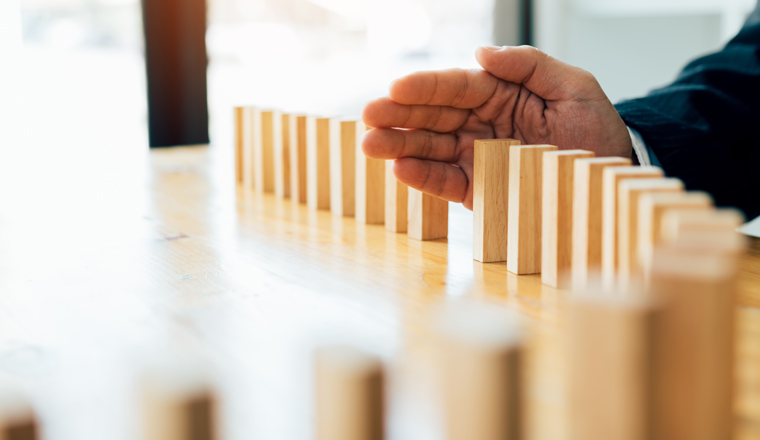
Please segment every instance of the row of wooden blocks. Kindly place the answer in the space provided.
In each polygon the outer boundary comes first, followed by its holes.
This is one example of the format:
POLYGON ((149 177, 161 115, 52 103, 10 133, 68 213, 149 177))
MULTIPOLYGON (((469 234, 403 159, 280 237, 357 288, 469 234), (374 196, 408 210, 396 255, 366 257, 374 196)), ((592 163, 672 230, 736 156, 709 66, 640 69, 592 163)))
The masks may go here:
MULTIPOLYGON (((630 159, 618 157, 594 157, 594 152, 582 150, 562 150, 550 145, 521 145, 515 139, 474 141, 473 199, 474 221, 473 257, 482 263, 506 262, 508 271, 520 275, 540 273, 544 284, 560 288, 587 285, 589 274, 601 272, 606 286, 645 282, 651 265, 653 250, 663 238, 660 226, 666 213, 675 209, 713 209, 710 196, 701 192, 686 192, 681 180, 663 177, 661 168, 649 166, 632 166, 630 159)), ((293 115, 238 106, 235 110, 236 132, 236 177, 238 182, 259 192, 273 192, 279 197, 289 197, 316 209, 329 209, 336 215, 354 217, 363 224, 384 224, 389 231, 408 232, 410 237, 423 240, 447 237, 448 230, 448 202, 410 188, 396 180, 392 172, 392 162, 368 158, 361 152, 360 140, 367 127, 359 121, 293 115)), ((741 222, 741 216, 733 211, 720 211, 731 222, 741 222)))
POLYGON ((448 232, 448 202, 417 191, 397 181, 393 175, 391 162, 365 157, 361 150, 361 139, 367 128, 361 121, 288 114, 271 110, 262 110, 251 107, 236 107, 234 111, 236 140, 235 145, 236 182, 259 193, 274 193, 277 197, 288 198, 308 205, 311 209, 328 210, 337 216, 354 217, 359 223, 381 225, 394 232, 408 233, 410 237, 421 240, 445 238, 448 232))

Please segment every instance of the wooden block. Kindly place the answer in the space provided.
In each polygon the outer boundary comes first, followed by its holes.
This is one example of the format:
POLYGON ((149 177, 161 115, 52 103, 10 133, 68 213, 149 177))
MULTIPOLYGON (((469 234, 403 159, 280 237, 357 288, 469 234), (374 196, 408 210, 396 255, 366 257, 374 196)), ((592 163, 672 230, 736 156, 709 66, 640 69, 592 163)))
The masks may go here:
POLYGON ((446 238, 448 234, 448 201, 421 192, 413 188, 409 188, 408 199, 408 234, 410 238, 421 240, 432 240, 442 238, 446 238))
POLYGON ((384 376, 382 364, 377 358, 348 347, 331 347, 320 349, 315 355, 316 410, 317 440, 384 440, 384 376))
MULTIPOLYGON (((356 148, 356 222, 367 224, 383 224, 385 219, 386 160, 369 158, 364 155, 361 149, 361 139, 367 128, 360 120, 356 122, 356 138, 355 142, 356 148)), ((391 175, 392 180, 396 178, 391 175)))
POLYGON ((661 241, 666 244, 679 243, 689 243, 693 245, 703 244, 712 246, 733 245, 729 243, 722 243, 727 234, 731 236, 742 237, 736 230, 744 222, 744 216, 736 209, 723 208, 721 209, 675 209, 667 211, 663 215, 661 226, 661 241))
POLYGON ((712 199, 707 193, 695 191, 696 192, 667 192, 643 194, 639 202, 638 239, 638 262, 643 272, 645 283, 650 279, 652 261, 655 249, 660 243, 662 217, 668 210, 679 209, 685 209, 706 210, 712 208, 712 199))
POLYGON ((639 229, 638 225, 639 215, 639 201, 644 194, 659 193, 681 193, 684 189, 683 183, 679 179, 671 178, 657 178, 653 179, 633 179, 621 181, 619 185, 618 200, 618 217, 618 281, 623 285, 629 285, 633 281, 640 282, 643 274, 638 258, 639 229))
POLYGON ((512 146, 510 150, 509 169, 508 246, 507 269, 511 272, 519 275, 540 273, 541 267, 541 231, 542 189, 543 153, 549 151, 556 151, 558 147, 549 145, 539 145, 537 146, 512 146))
POLYGON ((394 161, 388 160, 385 164, 385 220, 384 222, 386 230, 398 233, 406 233, 408 229, 408 195, 409 191, 408 186, 398 181, 393 172, 394 161))
POLYGON ((608 167, 603 170, 602 201, 602 279, 604 284, 609 287, 613 285, 618 267, 618 253, 617 249, 618 231, 618 222, 617 218, 618 210, 618 189, 620 182, 630 179, 655 178, 662 177, 663 173, 660 168, 651 166, 621 166, 619 167, 608 167))
POLYGON ((577 159, 574 164, 572 243, 572 284, 580 290, 587 285, 590 272, 597 272, 601 271, 602 248, 602 175, 605 168, 609 167, 630 166, 630 159, 615 157, 601 157, 597 158, 577 159))
POLYGON ((302 115, 292 116, 291 133, 291 139, 295 140, 290 144, 291 148, 290 153, 291 199, 296 202, 305 204, 307 201, 307 146, 310 141, 314 142, 316 138, 316 123, 313 117, 302 115))
POLYGON ((511 139, 496 139, 492 140, 476 140, 474 146, 473 201, 474 232, 473 239, 473 259, 484 263, 506 261, 507 255, 508 186, 509 158, 509 150, 511 145, 520 145, 519 141, 511 139))
POLYGON ((632 440, 655 439, 651 435, 650 403, 655 393, 655 381, 650 366, 656 357, 656 347, 653 342, 657 334, 657 322, 661 312, 651 303, 643 299, 616 295, 603 295, 599 292, 587 297, 573 296, 567 310, 568 316, 566 334, 568 361, 567 371, 569 440, 632 440))
POLYGON ((595 157, 593 152, 582 150, 547 151, 543 157, 542 208, 541 256, 542 260, 541 269, 541 278, 543 283, 556 288, 570 288, 571 276, 572 241, 574 166, 574 162, 578 159, 595 157))
POLYGON ((281 141, 282 137, 281 126, 281 116, 280 112, 268 110, 259 110, 255 109, 253 123, 254 136, 255 178, 255 187, 257 192, 273 193, 275 190, 275 144, 281 141))
POLYGON ((234 107, 233 111, 234 127, 235 136, 234 143, 235 178, 236 184, 243 184, 243 171, 244 159, 243 155, 244 147, 244 125, 245 107, 234 107))
POLYGON ((307 140, 307 200, 308 206, 312 209, 329 210, 331 202, 330 198, 331 194, 330 189, 330 144, 336 135, 333 123, 330 118, 315 118, 315 138, 307 140))
POLYGON ((4 390, 0 395, 0 440, 36 440, 40 438, 40 432, 36 418, 33 410, 27 401, 18 395, 4 390))
POLYGON ((356 187, 356 156, 357 126, 363 123, 356 121, 343 121, 332 119, 331 133, 335 134, 330 144, 330 187, 331 191, 330 202, 331 210, 334 215, 348 217, 355 217, 356 187))
POLYGON ((212 392, 207 385, 191 374, 184 371, 179 371, 171 374, 164 372, 154 374, 143 383, 143 413, 145 434, 143 438, 147 440, 213 440, 219 438, 216 420, 216 399, 212 392))
POLYGON ((255 188, 255 170, 254 137, 254 123, 255 109, 250 107, 244 107, 242 111, 243 124, 241 129, 242 143, 242 150, 243 163, 242 167, 243 179, 243 186, 246 188, 255 188))
POLYGON ((655 433, 648 438, 680 440, 732 439, 733 413, 733 395, 734 323, 737 268, 737 260, 715 252, 697 252, 672 246, 662 246, 655 251, 651 283, 651 296, 664 304, 663 317, 658 326, 658 355, 653 365, 657 378, 657 394, 652 406, 651 413, 655 420, 655 433))
POLYGON ((521 410, 523 370, 523 343, 518 326, 502 310, 490 310, 472 306, 463 308, 461 303, 455 310, 448 310, 438 319, 439 353, 438 363, 443 371, 441 375, 444 401, 446 438, 450 440, 517 440, 522 438, 522 428, 523 414, 521 410))
POLYGON ((290 124, 295 122, 290 114, 280 114, 280 130, 275 125, 275 130, 280 133, 279 138, 275 136, 274 151, 275 155, 274 159, 275 173, 275 195, 279 198, 290 198, 290 191, 291 179, 290 174, 291 170, 290 159, 291 143, 295 141, 295 127, 290 124))

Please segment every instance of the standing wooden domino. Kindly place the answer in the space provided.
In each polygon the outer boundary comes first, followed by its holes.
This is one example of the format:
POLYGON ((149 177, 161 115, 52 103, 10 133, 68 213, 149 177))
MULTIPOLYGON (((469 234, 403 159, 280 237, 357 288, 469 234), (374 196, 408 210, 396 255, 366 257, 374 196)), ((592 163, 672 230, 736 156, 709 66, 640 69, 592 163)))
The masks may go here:
POLYGON ((571 299, 567 312, 568 402, 569 440, 637 440, 652 439, 651 403, 655 390, 653 373, 650 367, 656 357, 655 341, 659 311, 653 304, 640 298, 597 294, 590 296, 576 296, 571 299))
POLYGON ((304 204, 307 203, 307 159, 308 143, 316 141, 316 123, 314 117, 303 115, 292 116, 292 125, 295 132, 292 133, 294 141, 290 145, 290 163, 291 169, 290 173, 291 181, 290 187, 291 191, 291 199, 295 202, 304 204))
POLYGON ((437 197, 422 192, 409 187, 408 200, 408 234, 410 238, 421 240, 432 240, 442 238, 446 238, 448 234, 448 202, 437 197))
POLYGON ((143 385, 143 392, 144 440, 214 440, 219 438, 216 420, 216 399, 213 393, 206 384, 184 371, 171 373, 165 372, 150 377, 143 385))
POLYGON ((510 147, 509 172, 508 234, 508 244, 507 269, 511 272, 519 275, 540 273, 541 267, 541 231, 542 189, 543 153, 557 150, 557 146, 545 145, 536 146, 514 146, 510 147))
POLYGON ((255 188, 258 193, 273 193, 275 189, 275 143, 281 139, 281 117, 279 112, 270 110, 264 110, 254 109, 253 125, 254 139, 253 137, 255 176, 255 188))
POLYGON ((329 210, 331 205, 330 176, 330 145, 338 136, 335 124, 330 118, 317 118, 315 121, 314 139, 307 140, 307 202, 310 209, 329 210))
POLYGON ((519 141, 511 139, 495 139, 493 140, 476 140, 474 146, 473 209, 474 225, 473 248, 474 259, 484 263, 507 261, 507 232, 509 184, 509 150, 512 145, 520 145, 519 141))
POLYGON ((234 148, 235 172, 235 180, 236 184, 243 184, 243 164, 244 132, 243 127, 244 123, 245 111, 245 107, 234 107, 233 111, 234 127, 235 131, 234 148))
POLYGON ((344 121, 334 120, 330 131, 336 130, 330 145, 330 182, 331 195, 330 200, 331 210, 334 215, 348 217, 355 217, 356 185, 356 132, 361 122, 348 120, 344 121))
POLYGON ((719 246, 726 235, 734 237, 740 236, 735 230, 745 221, 743 216, 738 210, 727 208, 698 210, 690 209, 675 209, 667 211, 663 215, 660 234, 661 242, 665 244, 670 244, 678 242, 705 243, 719 246))
POLYGON ((386 230, 398 233, 406 233, 408 229, 408 198, 409 190, 407 185, 402 183, 397 180, 393 172, 394 161, 388 160, 385 164, 385 220, 384 222, 386 230))
POLYGON ((440 359, 438 363, 442 370, 446 424, 446 438, 450 440, 518 440, 523 438, 521 402, 522 394, 523 341, 518 326, 507 316, 494 310, 462 307, 447 311, 439 318, 439 339, 440 359))
POLYGON ((613 286, 618 268, 618 253, 617 249, 618 231, 618 189, 620 182, 629 179, 655 178, 662 177, 663 173, 660 168, 651 166, 631 166, 629 167, 609 167, 604 169, 603 174, 602 197, 602 280, 605 286, 609 287, 613 286))
POLYGON ((683 183, 677 178, 656 178, 654 179, 634 179, 621 181, 619 185, 618 206, 618 280, 622 286, 627 286, 633 281, 640 281, 643 274, 638 259, 638 238, 639 202, 642 195, 653 193, 679 193, 683 191, 683 183))
POLYGON ((315 355, 315 364, 317 440, 384 440, 384 374, 381 362, 376 358, 349 347, 329 347, 320 349, 315 355))
POLYGON ((274 150, 275 155, 274 159, 275 171, 275 195, 279 198, 290 198, 291 173, 290 157, 291 143, 295 141, 295 127, 292 123, 293 117, 289 114, 283 112, 280 116, 280 135, 279 139, 275 139, 274 150))
POLYGON ((367 128, 361 121, 357 121, 355 133, 356 179, 356 221, 365 224, 383 224, 385 220, 385 207, 386 165, 384 160, 369 158, 364 155, 361 148, 361 139, 367 128))
POLYGON ((663 215, 670 210, 677 209, 683 209, 706 210, 712 207, 712 199, 707 193, 695 191, 693 192, 667 192, 643 194, 639 202, 638 239, 638 262, 643 272, 645 283, 650 279, 651 267, 655 249, 661 242, 661 227, 663 215))
POLYGON ((589 272, 600 272, 602 263, 602 177, 604 169, 608 167, 630 166, 630 159, 614 157, 578 159, 574 163, 573 206, 572 239, 572 285, 581 290, 588 284, 589 272))
POLYGON ((542 260, 541 269, 541 278, 543 283, 556 288, 570 288, 571 276, 572 241, 574 166, 574 162, 578 159, 595 157, 592 151, 579 150, 547 151, 543 156, 542 208, 541 256, 542 260))
POLYGON ((39 430, 34 412, 28 402, 16 394, 3 391, 0 395, 0 439, 5 440, 36 440, 40 438, 39 430))
POLYGON ((242 144, 242 160, 243 186, 251 189, 255 187, 255 165, 254 142, 255 137, 254 126, 255 109, 251 107, 244 107, 242 110, 242 124, 241 128, 242 144))

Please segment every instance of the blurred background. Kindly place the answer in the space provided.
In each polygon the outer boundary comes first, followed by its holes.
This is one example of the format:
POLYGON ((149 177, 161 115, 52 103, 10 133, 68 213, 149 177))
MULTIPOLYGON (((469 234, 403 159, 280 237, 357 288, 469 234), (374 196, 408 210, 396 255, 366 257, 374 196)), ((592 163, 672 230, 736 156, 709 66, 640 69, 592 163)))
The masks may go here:
MULTIPOLYGON (((207 0, 208 101, 212 144, 231 145, 231 105, 250 104, 331 116, 336 115, 357 116, 366 100, 385 94, 390 80, 413 70, 452 67, 476 67, 473 52, 477 45, 531 43, 554 56, 593 72, 613 101, 637 96, 670 81, 690 58, 717 49, 736 33, 755 4, 755 0, 426 0, 207 0)), ((14 145, 68 139, 105 144, 131 143, 136 148, 147 145, 147 108, 141 4, 139 0, 3 0, 0 12, 0 53, 3 57, 0 87, 2 94, 0 129, 8 136, 15 134, 14 145)))

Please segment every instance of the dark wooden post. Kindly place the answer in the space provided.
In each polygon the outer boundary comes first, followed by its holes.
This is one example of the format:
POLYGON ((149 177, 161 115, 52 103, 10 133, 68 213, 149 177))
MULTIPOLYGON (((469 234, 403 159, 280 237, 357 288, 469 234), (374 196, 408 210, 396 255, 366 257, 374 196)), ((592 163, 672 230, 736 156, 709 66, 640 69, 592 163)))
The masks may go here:
POLYGON ((207 58, 205 43, 206 21, 206 0, 142 0, 145 43, 150 147, 161 147, 194 144, 209 143, 206 72, 207 58))

